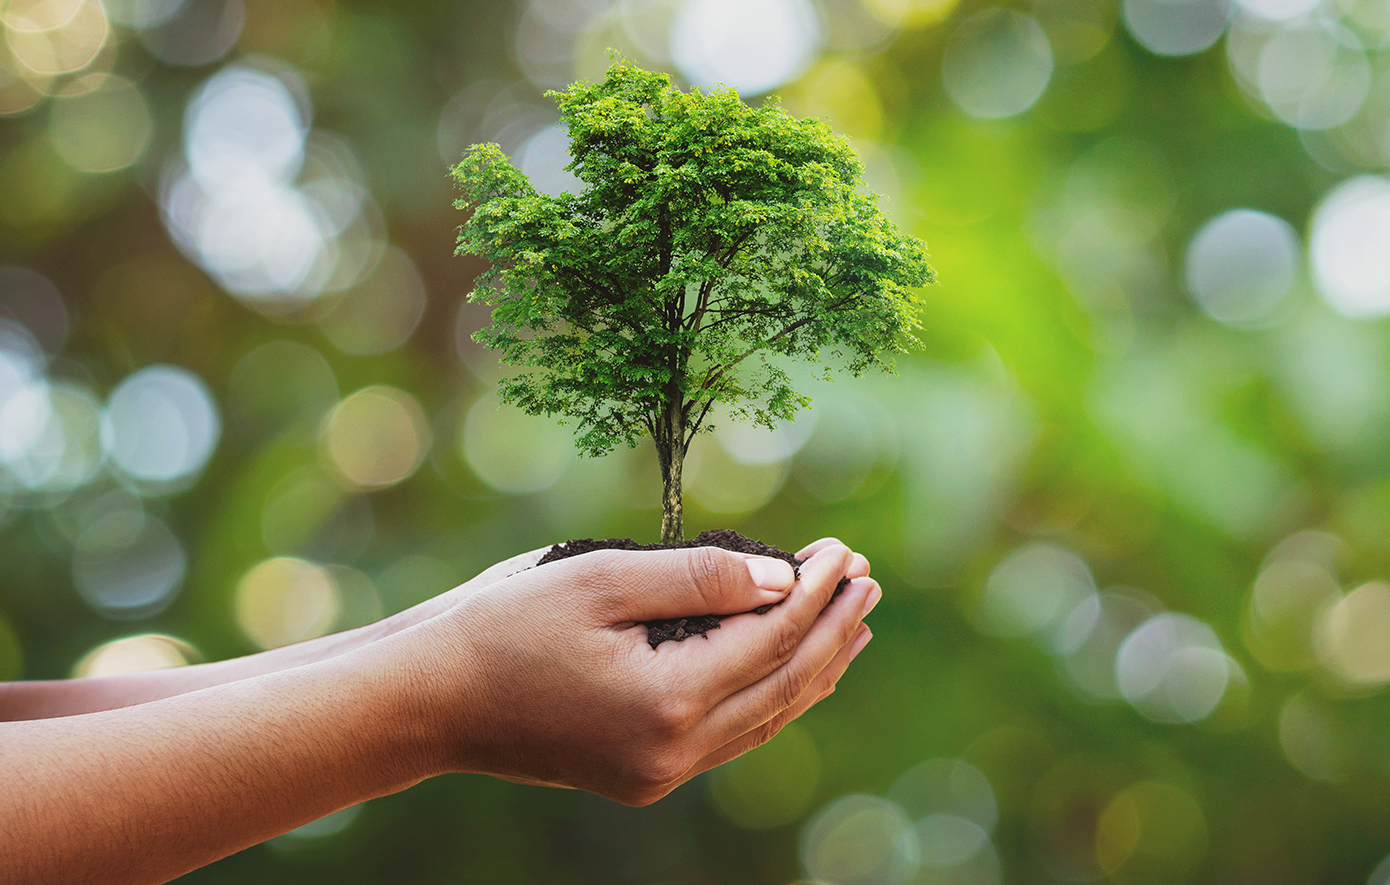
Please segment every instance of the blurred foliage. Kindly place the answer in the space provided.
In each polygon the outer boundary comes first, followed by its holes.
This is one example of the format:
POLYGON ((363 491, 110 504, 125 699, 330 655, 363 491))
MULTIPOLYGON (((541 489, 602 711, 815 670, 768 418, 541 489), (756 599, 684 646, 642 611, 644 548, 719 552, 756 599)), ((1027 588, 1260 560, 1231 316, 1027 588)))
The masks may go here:
POLYGON ((0 676, 39 679, 229 656, 370 620, 444 590, 504 556, 573 536, 651 536, 660 500, 649 449, 578 460, 566 429, 497 405, 498 359, 469 338, 488 318, 462 298, 483 266, 451 255, 458 220, 446 171, 472 142, 496 141, 540 187, 565 187, 563 136, 544 90, 602 73, 610 46, 685 83, 732 82, 749 98, 775 90, 793 115, 822 117, 854 143, 896 223, 929 243, 940 284, 922 290, 922 350, 900 360, 900 376, 828 384, 794 376, 813 408, 773 433, 726 422, 693 447, 686 472, 690 529, 729 526, 789 549, 833 533, 870 557, 887 597, 871 618, 877 637, 831 696, 784 737, 644 810, 474 777, 441 777, 216 863, 187 881, 787 883, 812 876, 841 885, 1021 882, 1387 882, 1390 706, 1390 447, 1390 266, 1390 16, 1377 1, 1051 0, 995 8, 973 0, 537 0, 514 4, 248 0, 0 0, 0 551, 0 676))

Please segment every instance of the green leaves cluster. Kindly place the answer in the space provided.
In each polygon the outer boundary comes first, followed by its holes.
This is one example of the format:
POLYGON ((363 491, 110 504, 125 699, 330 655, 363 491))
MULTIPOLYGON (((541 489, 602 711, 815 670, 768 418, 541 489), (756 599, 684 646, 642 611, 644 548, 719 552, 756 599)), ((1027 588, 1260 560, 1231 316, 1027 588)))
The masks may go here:
POLYGON ((472 212, 459 231, 457 254, 479 255, 490 262, 470 298, 494 306, 493 323, 475 337, 527 372, 503 382, 500 396, 531 414, 554 414, 575 425, 580 450, 593 456, 652 433, 671 403, 680 404, 684 447, 701 428, 713 402, 769 428, 809 404, 771 358, 833 359, 855 374, 891 366, 891 355, 910 339, 919 303, 911 290, 934 280, 923 243, 899 232, 861 182, 863 167, 851 146, 820 121, 795 119, 774 103, 750 108, 733 89, 682 92, 664 75, 617 62, 598 85, 577 83, 553 96, 571 140, 571 170, 584 185, 578 194, 540 194, 495 144, 476 145, 451 172, 462 194, 455 206, 472 212))

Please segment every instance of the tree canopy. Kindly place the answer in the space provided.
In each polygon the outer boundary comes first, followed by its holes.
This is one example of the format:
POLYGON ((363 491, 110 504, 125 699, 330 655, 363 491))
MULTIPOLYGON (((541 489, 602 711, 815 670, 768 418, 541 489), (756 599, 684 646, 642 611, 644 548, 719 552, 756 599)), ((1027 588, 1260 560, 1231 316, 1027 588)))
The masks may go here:
POLYGON ((619 61, 599 84, 576 83, 553 96, 570 139, 571 171, 583 185, 578 193, 540 194, 495 144, 474 145, 452 171, 470 215, 460 228, 457 252, 490 260, 471 297, 494 307, 493 323, 475 336, 514 365, 532 369, 502 382, 500 397, 530 413, 555 415, 575 425, 578 449, 593 456, 650 434, 679 461, 695 434, 708 428, 712 404, 725 403, 733 414, 770 427, 810 404, 773 357, 839 362, 850 373, 891 367, 892 354, 909 342, 920 304, 912 289, 934 280, 923 243, 899 231, 862 183, 863 166, 852 146, 820 120, 793 118, 774 100, 752 108, 732 88, 681 91, 666 77, 619 61))

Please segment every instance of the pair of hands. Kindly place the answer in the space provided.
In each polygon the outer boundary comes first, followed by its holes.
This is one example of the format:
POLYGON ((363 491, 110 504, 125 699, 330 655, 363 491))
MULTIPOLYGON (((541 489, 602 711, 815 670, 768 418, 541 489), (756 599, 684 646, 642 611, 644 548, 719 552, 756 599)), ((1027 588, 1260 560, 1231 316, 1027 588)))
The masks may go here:
POLYGON ((475 771, 526 783, 586 789, 634 806, 653 802, 690 778, 761 744, 832 691, 845 669, 873 635, 861 621, 882 595, 865 559, 830 537, 802 549, 799 582, 786 562, 710 548, 646 552, 601 551, 528 569, 545 551, 534 551, 498 564, 469 583, 401 615, 414 623, 381 643, 394 649, 412 684, 406 690, 441 712, 428 772, 475 771), (707 613, 732 615, 707 637, 649 647, 643 621, 707 613), (830 601, 841 576, 851 579, 843 593, 830 601), (749 611, 766 603, 782 603, 760 616, 749 611))
POLYGON ((397 791, 436 773, 478 772, 526 783, 585 789, 634 806, 652 802, 695 775, 762 743, 827 694, 871 635, 861 619, 882 595, 865 560, 831 538, 803 549, 800 579, 785 562, 706 548, 650 552, 601 551, 533 568, 543 550, 508 560, 453 591, 367 627, 235 660, 111 678, 0 684, 0 821, 0 882, 158 883, 364 799, 397 791), (643 621, 708 613, 731 615, 707 638, 649 646, 643 621), (761 616, 747 612, 766 603, 780 603, 761 616), (840 577, 852 579, 832 602, 840 577))

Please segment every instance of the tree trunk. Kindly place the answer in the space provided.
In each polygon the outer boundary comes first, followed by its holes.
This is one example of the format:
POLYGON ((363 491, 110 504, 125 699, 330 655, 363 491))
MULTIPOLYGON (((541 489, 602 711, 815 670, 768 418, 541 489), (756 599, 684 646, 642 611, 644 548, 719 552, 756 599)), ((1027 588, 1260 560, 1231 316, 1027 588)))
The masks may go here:
POLYGON ((685 421, 680 401, 678 397, 672 402, 668 402, 656 422, 655 443, 663 481, 661 543, 678 543, 683 541, 682 472, 685 449, 685 421))

